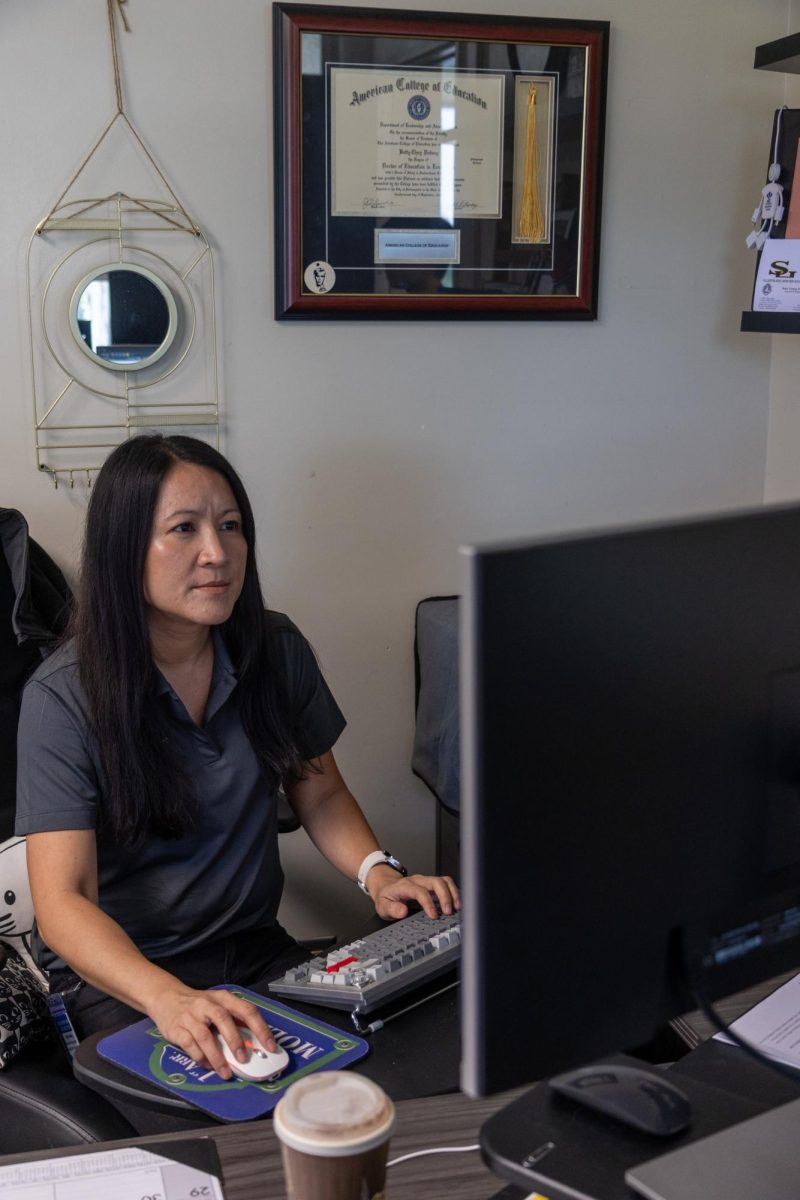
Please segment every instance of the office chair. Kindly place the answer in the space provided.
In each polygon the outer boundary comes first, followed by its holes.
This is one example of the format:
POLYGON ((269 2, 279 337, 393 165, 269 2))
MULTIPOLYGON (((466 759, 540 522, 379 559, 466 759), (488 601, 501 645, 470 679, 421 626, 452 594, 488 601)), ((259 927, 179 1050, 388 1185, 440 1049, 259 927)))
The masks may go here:
POLYGON ((415 615, 414 655, 415 673, 415 732, 411 766, 413 771, 426 785, 436 799, 436 873, 459 877, 460 816, 459 698, 458 645, 459 598, 454 596, 426 598, 418 603, 415 615))
POLYGON ((300 822, 290 805, 283 789, 281 788, 278 793, 277 802, 277 816, 278 830, 279 834, 290 833, 295 831, 300 828, 300 822))
MULTIPOLYGON (((280 788, 277 799, 277 808, 278 830, 279 834, 285 834, 294 832, 302 826, 290 805, 284 791, 280 788)), ((324 934, 316 937, 297 939, 300 946, 312 953, 317 953, 329 949, 335 945, 338 939, 335 934, 324 934)))
MULTIPOLYGON (((414 659, 415 663, 415 733, 411 769, 427 786, 437 800, 436 823, 436 872, 458 878, 460 841, 459 672, 459 598, 455 596, 428 597, 418 603, 415 615, 414 659)), ((671 1062, 682 1057, 700 1043, 688 1020, 676 1018, 660 1029, 648 1043, 630 1051, 637 1056, 651 1063, 671 1062)))

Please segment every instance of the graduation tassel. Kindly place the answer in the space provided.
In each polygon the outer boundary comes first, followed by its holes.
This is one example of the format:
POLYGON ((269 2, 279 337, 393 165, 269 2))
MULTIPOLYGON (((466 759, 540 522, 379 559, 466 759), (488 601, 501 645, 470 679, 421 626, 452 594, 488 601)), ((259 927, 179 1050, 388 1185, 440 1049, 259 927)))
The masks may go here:
POLYGON ((545 237, 545 229, 538 187, 539 156, 538 151, 536 114, 536 85, 532 83, 529 88, 526 119, 524 182, 520 214, 520 237, 526 241, 536 242, 543 241, 545 237))

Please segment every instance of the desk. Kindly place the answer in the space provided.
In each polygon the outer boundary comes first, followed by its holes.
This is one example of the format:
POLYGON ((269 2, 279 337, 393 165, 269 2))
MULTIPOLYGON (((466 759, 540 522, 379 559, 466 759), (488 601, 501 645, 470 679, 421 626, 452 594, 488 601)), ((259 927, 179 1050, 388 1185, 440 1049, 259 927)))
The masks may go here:
MULTIPOLYGON (((402 1101, 397 1104, 397 1126, 391 1142, 390 1159, 428 1147, 476 1144, 482 1122, 520 1093, 512 1092, 489 1099, 471 1100, 458 1094, 402 1101)), ((225 1200, 285 1200, 285 1191, 278 1143, 271 1122, 260 1122, 215 1127, 205 1132, 215 1140, 224 1174, 225 1200)), ((449 1195, 462 1200, 489 1200, 503 1185, 483 1164, 479 1152, 474 1151, 461 1154, 432 1155, 402 1163, 390 1169, 386 1200, 439 1200, 449 1195)), ((58 1150, 0 1157, 0 1166, 22 1161, 28 1162, 126 1145, 169 1143, 181 1137, 198 1136, 187 1133, 161 1135, 128 1142, 112 1142, 78 1148, 73 1151, 58 1150)))
MULTIPOLYGON (((691 1128, 666 1142, 631 1130, 591 1110, 563 1101, 544 1085, 522 1093, 512 1112, 484 1132, 484 1143, 498 1163, 498 1177, 526 1183, 526 1191, 515 1193, 520 1199, 535 1187, 518 1165, 533 1148, 553 1142, 554 1152, 542 1161, 539 1189, 552 1200, 564 1200, 579 1195, 597 1200, 633 1200, 637 1196, 624 1182, 625 1169, 797 1098, 800 1093, 800 1073, 793 1079, 750 1057, 738 1047, 709 1039, 680 1059, 668 1071, 673 1081, 688 1094, 694 1108, 691 1128)), ((729 1023, 797 972, 791 972, 718 1003, 715 1008, 729 1023)), ((700 1026, 699 1014, 690 1014, 686 1022, 700 1026)), ((698 1035, 712 1031, 703 1017, 706 1029, 698 1028, 698 1035)))
MULTIPOLYGON (((372 1053, 355 1068, 379 1083, 398 1104, 401 1123, 392 1150, 393 1156, 427 1146, 476 1142, 482 1122, 505 1106, 509 1099, 530 1093, 534 1120, 549 1122, 553 1115, 548 1089, 520 1089, 515 1093, 476 1102, 458 1094, 458 993, 457 988, 392 1021, 371 1038, 372 1053)), ((708 1088, 719 1090, 711 1105, 698 1114, 691 1136, 700 1136, 797 1096, 798 1085, 749 1058, 737 1048, 709 1040, 673 1065, 677 1084, 700 1096, 708 1088)), ((633 1194, 622 1181, 629 1151, 638 1163, 659 1153, 662 1145, 642 1145, 638 1135, 614 1134, 623 1128, 583 1109, 577 1118, 567 1118, 571 1134, 579 1129, 582 1143, 572 1151, 591 1168, 591 1194, 602 1200, 630 1200, 633 1194)), ((458 1195, 460 1200, 494 1197, 503 1186, 502 1179, 489 1173, 476 1154, 430 1156, 393 1169, 390 1198, 458 1195)), ((154 1105, 167 1113, 176 1103, 183 1112, 173 1112, 174 1122, 160 1125, 186 1135, 202 1126, 230 1156, 222 1165, 233 1164, 252 1185, 259 1172, 254 1163, 255 1147, 275 1147, 271 1121, 223 1127, 190 1106, 152 1088, 154 1105)), ((93 1048, 99 1034, 78 1047, 74 1073, 85 1083, 113 1099, 121 1084, 145 1085, 99 1059, 93 1048)), ((282 1196, 279 1164, 269 1155, 256 1159, 265 1172, 262 1184, 279 1190, 230 1192, 254 1200, 282 1196)), ((718 1006, 729 1021, 779 983, 778 979, 718 1006)), ((308 1010, 348 1029, 347 1013, 309 1006, 308 1010)), ((548 1192, 554 1199, 567 1194, 555 1187, 548 1192)), ((511 1161, 518 1161, 525 1154, 514 1148, 511 1161)), ((565 1128, 556 1114, 560 1139, 565 1128)), ((526 1134, 524 1152, 531 1148, 526 1134)), ((130 1108, 125 1114, 136 1123, 130 1108)), ((551 1136, 543 1131, 540 1142, 551 1136)))
MULTIPOLYGON (((391 1142, 390 1159, 428 1147, 475 1144, 484 1122, 530 1089, 520 1089, 486 1099, 472 1100, 459 1094, 400 1101, 397 1105, 397 1126, 391 1142)), ((223 1169, 226 1200, 286 1200, 278 1145, 270 1120, 223 1126, 217 1124, 201 1133, 213 1137, 223 1169)), ((484 1166, 478 1151, 459 1154, 433 1155, 411 1160, 390 1169, 386 1200, 438 1200, 451 1196, 464 1200, 492 1200, 504 1184, 484 1166)), ((0 1166, 128 1145, 170 1143, 180 1138, 199 1135, 187 1132, 59 1150, 0 1157, 0 1166)), ((791 1083, 753 1062, 755 1072, 764 1072, 764 1083, 797 1095, 791 1083)), ((743 1062, 735 1047, 713 1045, 708 1048, 718 1052, 734 1071, 743 1062)), ((612 1189, 601 1194, 633 1200, 634 1196, 619 1179, 612 1189)), ((696 1057, 690 1054, 684 1064, 696 1057)))
MULTIPOLYGON (((478 1101, 456 1094, 401 1101, 397 1104, 398 1124, 392 1140, 390 1158, 428 1147, 475 1144, 485 1120, 532 1090, 526 1088, 478 1101)), ((278 1148, 271 1121, 259 1121, 222 1127, 217 1123, 201 1132, 215 1139, 225 1177, 226 1200, 285 1200, 278 1148)), ((504 1184, 484 1166, 478 1152, 415 1158, 391 1169, 386 1200, 439 1200, 448 1195, 464 1200, 492 1200, 504 1184)), ((753 1110, 796 1097, 797 1086, 761 1065, 746 1059, 737 1048, 709 1042, 698 1051, 685 1057, 675 1068, 684 1078, 694 1074, 700 1081, 721 1087, 736 1086, 761 1098, 753 1110)), ((592 1167, 593 1193, 605 1200, 633 1200, 634 1194, 625 1187, 620 1170, 613 1178, 603 1172, 599 1156, 582 1146, 582 1155, 592 1167)), ((2 1157, 0 1165, 90 1151, 101 1147, 95 1146, 2 1157)), ((102 1145, 109 1148, 143 1142, 168 1144, 179 1137, 198 1136, 189 1131, 102 1145)), ((581 1120, 591 1125, 592 1115, 585 1109, 581 1120)), ((553 1198, 565 1195, 554 1189, 553 1198)), ((651 1155, 645 1152, 638 1161, 651 1155)))
MULTIPOLYGON (((738 1047, 711 1042, 676 1063, 666 1074, 690 1097, 693 1113, 690 1129, 666 1139, 637 1131, 590 1109, 561 1098, 545 1084, 525 1091, 507 1110, 487 1122, 481 1139, 489 1160, 495 1164, 498 1177, 509 1179, 527 1192, 538 1190, 552 1200, 569 1200, 576 1197, 594 1200, 634 1200, 636 1195, 624 1182, 625 1171, 669 1151, 679 1148, 762 1113, 774 1105, 797 1099, 799 1085, 755 1061, 750 1062, 738 1047), (532 1169, 523 1168, 521 1164, 538 1149, 547 1149, 532 1169)), ((625 1056, 608 1056, 608 1061, 625 1060, 625 1056)), ((741 1200, 755 1200, 749 1195, 741 1200)))

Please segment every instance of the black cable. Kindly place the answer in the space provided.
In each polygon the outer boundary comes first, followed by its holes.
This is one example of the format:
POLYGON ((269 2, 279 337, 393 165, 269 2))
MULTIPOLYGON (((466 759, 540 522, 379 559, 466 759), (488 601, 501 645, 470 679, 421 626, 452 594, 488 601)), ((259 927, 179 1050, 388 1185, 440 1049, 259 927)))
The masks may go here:
POLYGON ((741 1037, 718 1013, 706 996, 699 985, 695 983, 690 986, 691 993, 699 1009, 714 1027, 761 1064, 769 1067, 786 1078, 790 1079, 800 1088, 800 1070, 771 1057, 762 1051, 754 1044, 741 1037))
POLYGON ((457 979, 437 991, 427 994, 417 1001, 382 1019, 378 1019, 365 1025, 361 1019, 362 1014, 357 1009, 351 1012, 351 1021, 357 1033, 363 1036, 379 1031, 384 1025, 450 990, 459 984, 461 980, 457 979))

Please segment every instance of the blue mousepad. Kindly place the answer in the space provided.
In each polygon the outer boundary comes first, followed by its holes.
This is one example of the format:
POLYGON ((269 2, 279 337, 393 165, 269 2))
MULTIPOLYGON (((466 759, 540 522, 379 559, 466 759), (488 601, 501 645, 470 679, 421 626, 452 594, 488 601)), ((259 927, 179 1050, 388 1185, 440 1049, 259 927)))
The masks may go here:
POLYGON ((251 1120, 269 1113, 292 1082, 316 1070, 335 1070, 348 1066, 368 1054, 369 1046, 365 1040, 241 987, 226 984, 214 989, 230 991, 258 1006, 279 1043, 289 1054, 289 1065, 278 1080, 259 1084, 233 1079, 224 1081, 215 1072, 197 1065, 194 1060, 165 1040, 148 1017, 98 1041, 97 1051, 102 1058, 195 1105, 217 1119, 229 1122, 251 1120))

